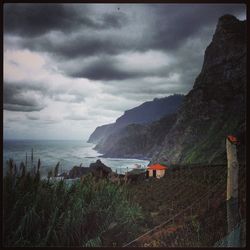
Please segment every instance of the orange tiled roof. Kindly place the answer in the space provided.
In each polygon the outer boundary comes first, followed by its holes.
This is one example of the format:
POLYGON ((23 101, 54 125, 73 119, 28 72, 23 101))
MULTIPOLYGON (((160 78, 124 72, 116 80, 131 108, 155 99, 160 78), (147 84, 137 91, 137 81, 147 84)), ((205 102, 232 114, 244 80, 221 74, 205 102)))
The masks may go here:
POLYGON ((237 142, 238 141, 236 137, 232 135, 228 135, 228 137, 229 141, 233 142, 237 142))
POLYGON ((153 170, 165 170, 169 167, 165 166, 164 166, 160 164, 155 164, 150 166, 149 165, 148 169, 153 170))

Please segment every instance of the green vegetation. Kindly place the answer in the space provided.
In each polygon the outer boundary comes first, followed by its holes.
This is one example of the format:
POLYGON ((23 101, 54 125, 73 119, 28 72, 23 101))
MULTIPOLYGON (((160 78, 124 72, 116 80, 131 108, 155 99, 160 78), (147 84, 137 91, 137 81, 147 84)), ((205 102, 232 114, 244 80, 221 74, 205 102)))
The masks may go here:
POLYGON ((205 136, 198 138, 196 142, 193 146, 186 145, 183 150, 183 156, 184 154, 183 160, 186 164, 199 163, 213 163, 222 164, 226 162, 225 139, 227 135, 231 134, 235 134, 239 129, 240 124, 238 120, 233 117, 231 114, 226 117, 222 117, 220 121, 215 121, 209 125, 205 123, 203 127, 197 128, 198 134, 202 134, 206 130, 205 136), (214 149, 215 148, 218 150, 214 151, 214 149))
MULTIPOLYGON (((143 221, 144 231, 140 235, 156 227, 156 230, 144 236, 137 241, 129 245, 130 247, 210 247, 227 235, 227 209, 226 205, 227 169, 227 165, 171 165, 162 179, 150 178, 137 185, 131 185, 128 187, 133 195, 134 201, 138 202, 143 209, 147 219, 143 221), (168 222, 163 226, 157 227, 165 222, 168 222)), ((239 172, 239 204, 241 217, 243 220, 246 216, 246 165, 240 165, 239 172)))
MULTIPOLYGON (((18 171, 13 162, 9 160, 9 172, 4 179, 4 246, 85 246, 89 247, 102 246, 122 246, 164 222, 169 222, 129 246, 190 247, 197 246, 201 247, 212 246, 227 234, 226 199, 226 187, 227 165, 188 166, 171 165, 164 178, 159 179, 153 178, 124 185, 115 184, 106 179, 97 180, 90 175, 84 175, 84 177, 72 184, 62 181, 56 181, 53 174, 57 171, 53 170, 51 176, 44 180, 40 179, 39 170, 41 163, 31 172, 27 172, 24 163, 18 171)), ((239 206, 242 219, 246 218, 246 165, 240 165, 239 172, 239 206)))
POLYGON ((90 174, 81 180, 77 181, 71 185, 67 185, 64 181, 55 181, 51 176, 46 180, 41 180, 39 171, 40 165, 40 160, 33 172, 27 172, 24 164, 22 163, 19 169, 15 166, 12 160, 8 160, 9 170, 3 180, 4 217, 4 246, 95 246, 120 245, 125 242, 133 239, 134 235, 138 229, 138 223, 142 218, 141 208, 136 203, 132 203, 125 186, 120 186, 112 183, 107 180, 102 180, 96 181, 90 174))

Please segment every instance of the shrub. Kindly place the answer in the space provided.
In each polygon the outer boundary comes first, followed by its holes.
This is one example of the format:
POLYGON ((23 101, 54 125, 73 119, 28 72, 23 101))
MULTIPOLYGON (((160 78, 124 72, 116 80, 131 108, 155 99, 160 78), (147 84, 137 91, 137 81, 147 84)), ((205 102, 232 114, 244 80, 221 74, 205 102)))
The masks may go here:
POLYGON ((33 175, 28 172, 21 175, 14 174, 13 169, 13 162, 11 162, 11 169, 4 178, 3 182, 4 192, 4 246, 103 246, 111 243, 107 239, 111 237, 113 242, 118 245, 132 239, 138 228, 137 223, 142 217, 141 208, 136 204, 132 204, 128 193, 125 186, 119 186, 106 180, 101 180, 97 181, 90 176, 86 176, 83 181, 77 181, 71 185, 66 185, 65 181, 62 180, 58 182, 40 179, 39 170, 33 175))

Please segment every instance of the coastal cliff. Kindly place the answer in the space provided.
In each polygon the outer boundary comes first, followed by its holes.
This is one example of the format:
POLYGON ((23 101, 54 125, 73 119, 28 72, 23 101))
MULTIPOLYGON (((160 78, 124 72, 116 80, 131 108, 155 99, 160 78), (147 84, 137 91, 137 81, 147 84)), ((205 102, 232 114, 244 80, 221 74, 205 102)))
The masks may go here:
POLYGON ((163 114, 167 107, 160 103, 155 110, 161 110, 162 117, 158 121, 153 109, 149 112, 145 112, 148 108, 147 103, 125 112, 123 116, 117 119, 116 123, 99 127, 90 137, 98 133, 99 139, 95 148, 101 153, 108 157, 143 158, 151 159, 151 163, 158 162, 167 164, 212 163, 225 163, 226 159, 225 144, 225 139, 228 134, 236 134, 242 142, 240 146, 241 159, 244 160, 245 148, 244 143, 245 139, 246 111, 246 21, 241 21, 231 15, 224 15, 218 21, 216 29, 211 42, 205 50, 204 61, 201 71, 195 81, 192 89, 184 98, 180 98, 179 107, 163 114))
POLYGON ((159 153, 155 153, 151 162, 182 163, 218 163, 226 161, 225 143, 225 139, 228 134, 237 134, 243 141, 245 132, 246 96, 246 21, 240 21, 232 15, 224 15, 219 20, 212 41, 207 48, 205 53, 203 66, 201 72, 196 79, 192 90, 186 95, 181 109, 178 114, 176 122, 165 137, 163 145, 159 153))
POLYGON ((105 125, 97 127, 94 132, 90 136, 88 142, 97 144, 97 149, 103 151, 107 148, 102 147, 103 144, 111 143, 113 144, 114 142, 111 137, 116 137, 118 133, 122 134, 121 130, 127 126, 131 124, 139 124, 146 125, 158 120, 167 115, 170 115, 176 113, 182 102, 184 95, 175 94, 170 96, 162 98, 155 98, 154 100, 143 103, 136 107, 129 110, 125 111, 123 115, 117 119, 115 123, 105 125), (110 138, 107 140, 108 136, 110 138))
POLYGON ((176 114, 172 114, 152 123, 146 125, 140 124, 131 124, 125 127, 116 133, 110 135, 102 144, 98 144, 95 149, 104 154, 104 157, 132 158, 141 159, 149 159, 153 156, 156 151, 160 150, 162 143, 162 139, 175 122, 176 118, 176 114))

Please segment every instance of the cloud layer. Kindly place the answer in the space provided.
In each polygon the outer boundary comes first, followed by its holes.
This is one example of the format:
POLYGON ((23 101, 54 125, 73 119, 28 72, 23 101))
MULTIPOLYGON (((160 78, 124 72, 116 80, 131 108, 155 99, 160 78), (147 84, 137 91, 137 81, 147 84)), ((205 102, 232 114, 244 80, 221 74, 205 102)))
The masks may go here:
POLYGON ((229 13, 235 15, 241 19, 245 19, 246 11, 244 4, 23 4, 4 4, 4 138, 37 138, 42 134, 48 138, 87 138, 96 126, 115 121, 126 110, 156 97, 162 97, 175 93, 187 93, 192 87, 193 83, 201 68, 205 49, 210 42, 219 16, 229 13), (15 121, 22 121, 22 125, 17 125, 15 121))

